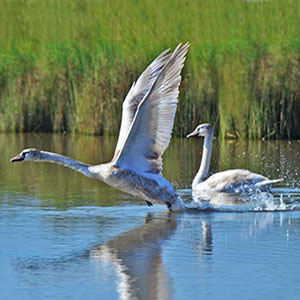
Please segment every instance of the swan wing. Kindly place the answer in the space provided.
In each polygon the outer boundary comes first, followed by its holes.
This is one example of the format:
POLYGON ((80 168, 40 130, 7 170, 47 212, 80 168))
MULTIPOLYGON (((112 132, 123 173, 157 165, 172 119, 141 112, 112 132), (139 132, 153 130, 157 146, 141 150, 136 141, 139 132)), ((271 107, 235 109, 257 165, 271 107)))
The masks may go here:
POLYGON ((123 103, 122 108, 122 117, 120 129, 119 136, 117 144, 115 151, 114 157, 116 157, 120 151, 130 129, 133 120, 137 110, 139 104, 148 92, 153 84, 158 75, 161 71, 167 62, 170 58, 171 54, 168 53, 170 49, 167 49, 160 54, 144 71, 140 76, 136 82, 131 87, 123 103))
POLYGON ((179 44, 155 79, 150 89, 138 105, 136 113, 123 146, 113 162, 117 167, 142 172, 156 173, 162 173, 162 161, 161 157, 165 150, 169 144, 173 127, 174 119, 178 100, 179 88, 181 78, 180 74, 184 63, 186 54, 188 50, 189 45, 188 43, 183 46, 179 44))
POLYGON ((222 191, 233 190, 238 187, 242 185, 248 185, 250 186, 269 179, 265 177, 265 176, 251 172, 251 171, 243 169, 236 169, 232 170, 228 170, 216 173, 212 175, 206 180, 203 183, 207 189, 217 191, 222 191))
POLYGON ((271 187, 272 185, 276 185, 276 184, 281 182, 285 179, 281 178, 278 178, 280 179, 276 179, 270 180, 268 179, 257 183, 256 182, 255 187, 264 190, 262 189, 267 189, 271 187))

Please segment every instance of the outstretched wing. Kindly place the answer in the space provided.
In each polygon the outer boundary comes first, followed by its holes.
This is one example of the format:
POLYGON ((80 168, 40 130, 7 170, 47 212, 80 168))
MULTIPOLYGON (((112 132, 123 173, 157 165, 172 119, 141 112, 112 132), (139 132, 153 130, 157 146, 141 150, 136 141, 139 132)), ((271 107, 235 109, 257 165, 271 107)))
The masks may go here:
POLYGON ((133 84, 126 97, 123 103, 122 110, 122 118, 119 135, 114 157, 116 157, 120 151, 126 139, 139 104, 150 89, 158 75, 172 55, 168 53, 170 49, 167 49, 160 54, 145 70, 140 76, 137 81, 137 82, 133 84))
POLYGON ((142 172, 157 173, 161 173, 162 169, 162 161, 161 157, 168 146, 170 141, 178 99, 179 89, 181 78, 180 74, 184 63, 186 54, 188 50, 189 45, 188 43, 183 46, 178 45, 155 79, 148 92, 140 102, 125 141, 120 151, 116 156, 113 161, 116 167, 142 172))

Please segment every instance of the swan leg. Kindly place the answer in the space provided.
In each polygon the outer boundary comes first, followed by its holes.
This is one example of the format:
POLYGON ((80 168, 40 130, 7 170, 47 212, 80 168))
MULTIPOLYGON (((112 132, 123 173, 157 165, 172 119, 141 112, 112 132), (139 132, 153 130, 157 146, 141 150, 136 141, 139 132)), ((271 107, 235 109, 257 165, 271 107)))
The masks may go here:
POLYGON ((153 206, 153 204, 149 201, 145 200, 147 204, 149 207, 153 206))

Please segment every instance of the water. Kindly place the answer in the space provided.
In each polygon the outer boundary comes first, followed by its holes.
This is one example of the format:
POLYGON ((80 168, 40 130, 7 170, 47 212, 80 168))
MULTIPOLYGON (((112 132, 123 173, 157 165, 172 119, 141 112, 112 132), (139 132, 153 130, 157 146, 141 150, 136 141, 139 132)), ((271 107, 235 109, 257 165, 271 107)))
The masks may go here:
MULTIPOLYGON (((300 217, 299 164, 300 142, 238 142, 228 141, 220 144, 215 142, 211 171, 233 168, 246 168, 273 178, 284 178, 285 182, 273 190, 272 194, 260 194, 242 204, 237 200, 228 201, 223 197, 205 207, 176 213, 168 213, 164 206, 147 207, 144 202, 60 166, 42 163, 10 163, 9 159, 24 148, 35 147, 64 154, 92 164, 107 161, 111 158, 116 140, 112 138, 86 137, 73 137, 50 135, 0 135, 0 300, 31 299, 211 299, 299 299, 300 289, 300 217)), ((178 189, 185 201, 191 202, 190 185, 199 165, 202 142, 198 139, 190 140, 174 139, 164 157, 164 174, 178 189)))

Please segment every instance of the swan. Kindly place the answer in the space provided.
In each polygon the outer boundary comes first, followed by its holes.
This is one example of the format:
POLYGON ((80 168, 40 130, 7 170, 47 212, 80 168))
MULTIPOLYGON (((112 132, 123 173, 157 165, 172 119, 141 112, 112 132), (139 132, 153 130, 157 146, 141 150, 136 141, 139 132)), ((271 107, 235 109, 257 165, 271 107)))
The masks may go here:
POLYGON ((216 173, 208 177, 208 175, 211 157, 213 140, 213 128, 211 124, 206 123, 197 126, 193 132, 187 135, 187 137, 202 136, 204 140, 202 158, 199 170, 193 181, 192 186, 193 193, 196 192, 208 192, 206 191, 216 192, 237 193, 253 191, 255 189, 266 191, 270 190, 271 186, 283 180, 284 179, 279 179, 271 180, 264 176, 248 171, 250 170, 240 169, 228 170, 216 173))
POLYGON ((171 136, 178 99, 181 72, 189 46, 189 42, 182 46, 179 44, 171 54, 168 49, 162 52, 144 71, 130 89, 122 105, 122 117, 119 135, 114 155, 110 162, 97 165, 90 165, 59 154, 35 149, 26 149, 9 161, 13 162, 28 161, 47 162, 59 164, 81 173, 88 177, 100 180, 106 184, 132 195, 144 199, 150 207, 154 201, 166 204, 169 210, 185 208, 183 201, 177 194, 172 184, 162 176, 162 156, 169 144, 171 136))

